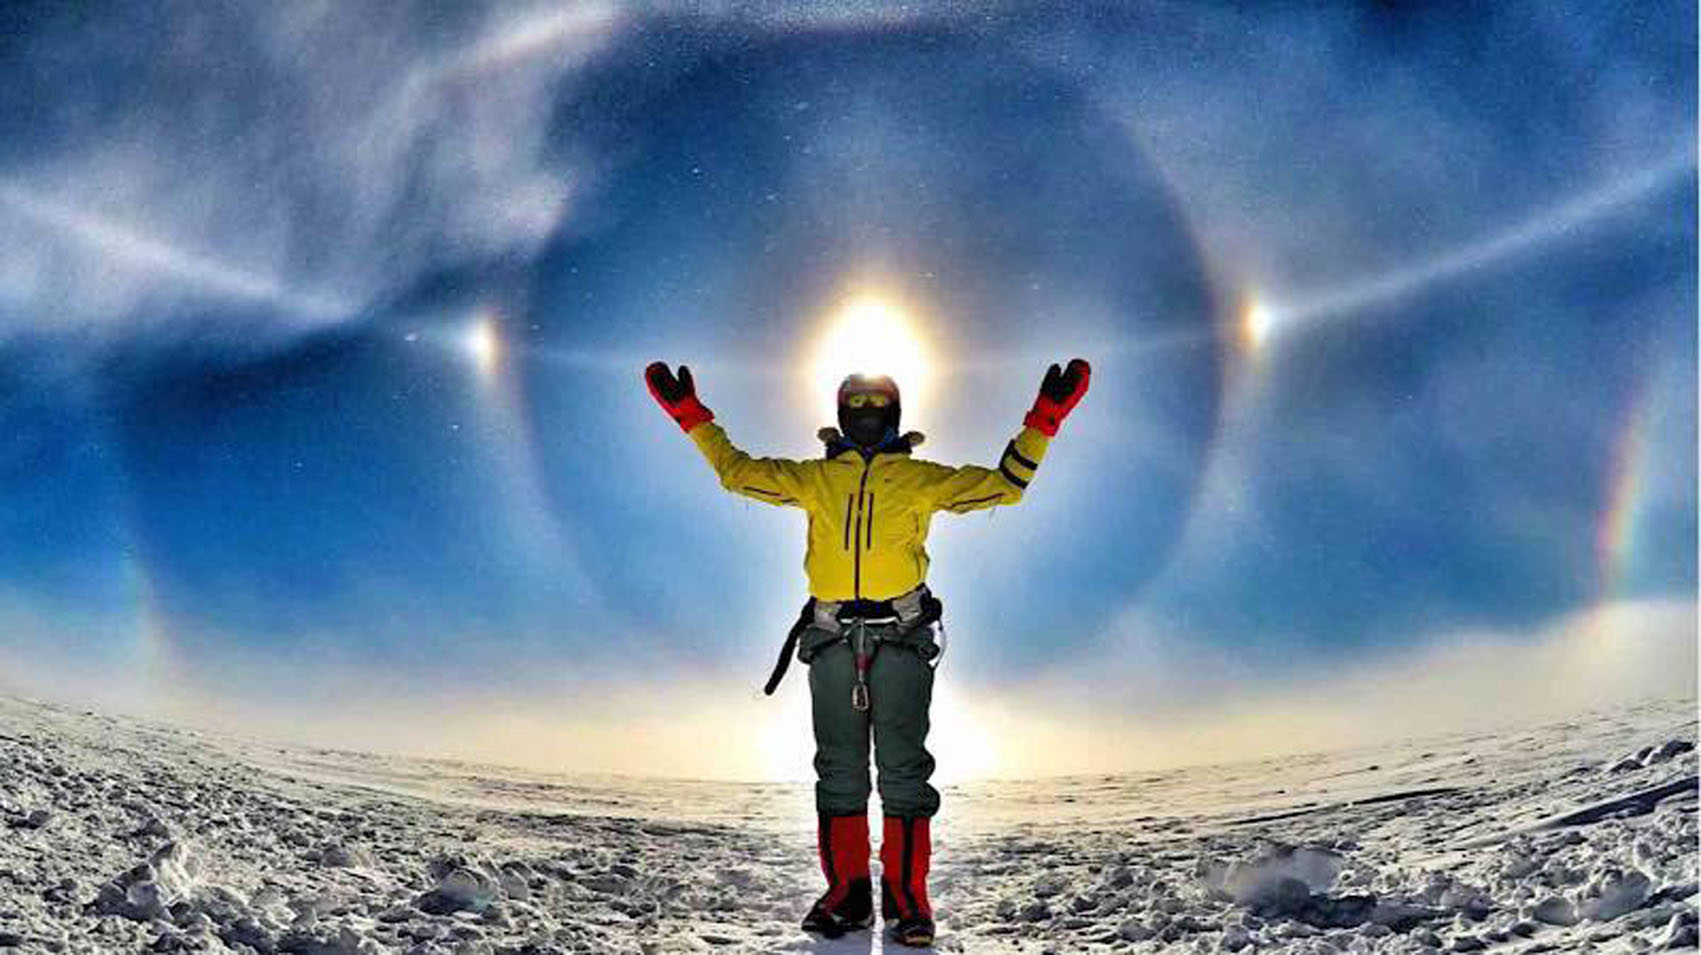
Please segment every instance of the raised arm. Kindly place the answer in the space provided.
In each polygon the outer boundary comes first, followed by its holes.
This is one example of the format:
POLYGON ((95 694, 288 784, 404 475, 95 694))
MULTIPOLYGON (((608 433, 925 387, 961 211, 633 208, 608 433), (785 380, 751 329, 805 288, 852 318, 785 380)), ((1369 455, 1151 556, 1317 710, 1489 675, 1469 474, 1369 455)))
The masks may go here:
POLYGON ((722 427, 713 421, 714 414, 697 398, 689 368, 681 364, 677 378, 663 362, 654 362, 646 369, 645 379, 653 396, 694 442, 727 490, 773 505, 805 507, 811 485, 807 475, 812 463, 778 458, 754 458, 732 444, 722 427))
POLYGON ((1067 371, 1053 363, 1048 370, 1035 403, 1024 419, 1024 428, 1005 446, 997 469, 971 465, 957 467, 934 465, 925 478, 927 494, 933 509, 961 513, 1020 502, 1060 425, 1087 391, 1090 380, 1090 367, 1084 359, 1070 360, 1067 371))

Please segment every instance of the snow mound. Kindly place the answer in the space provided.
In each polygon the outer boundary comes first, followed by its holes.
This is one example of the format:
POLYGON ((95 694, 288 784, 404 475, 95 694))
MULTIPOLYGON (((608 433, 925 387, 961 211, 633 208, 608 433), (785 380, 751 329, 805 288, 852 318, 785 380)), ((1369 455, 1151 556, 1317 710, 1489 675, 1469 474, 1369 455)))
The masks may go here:
POLYGON ((1206 860, 1201 865, 1201 878, 1209 893, 1247 908, 1289 911, 1303 904, 1315 893, 1325 892, 1334 885, 1344 866, 1344 857, 1333 849, 1291 845, 1267 840, 1261 842, 1250 856, 1230 861, 1206 860))
POLYGON ((431 869, 437 880, 435 887, 419 899, 419 908, 429 914, 444 915, 459 911, 483 912, 503 893, 498 879, 482 868, 452 860, 436 860, 431 869))
POLYGON ((172 907, 190 903, 196 891, 200 864, 184 842, 168 842, 150 855, 149 859, 115 877, 101 887, 93 904, 96 911, 140 921, 157 919, 168 920, 172 917, 172 907))
POLYGON ((1609 870, 1585 888, 1579 911, 1583 917, 1603 921, 1610 921, 1641 907, 1651 895, 1654 885, 1647 875, 1637 870, 1627 872, 1609 870))
POLYGON ((1616 774, 1651 767, 1668 762, 1696 749, 1696 745, 1692 740, 1680 738, 1672 738, 1658 745, 1647 745, 1633 753, 1623 756, 1608 766, 1607 771, 1616 774))

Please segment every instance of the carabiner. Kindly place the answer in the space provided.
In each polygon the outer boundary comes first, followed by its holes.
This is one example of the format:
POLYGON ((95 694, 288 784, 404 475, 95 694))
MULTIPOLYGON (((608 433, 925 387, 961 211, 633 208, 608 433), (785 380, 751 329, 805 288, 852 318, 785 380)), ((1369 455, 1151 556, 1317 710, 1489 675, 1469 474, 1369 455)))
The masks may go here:
POLYGON ((851 644, 855 658, 855 673, 856 681, 852 688, 851 703, 854 711, 866 712, 870 705, 867 677, 871 662, 871 654, 869 650, 866 621, 857 618, 851 644))

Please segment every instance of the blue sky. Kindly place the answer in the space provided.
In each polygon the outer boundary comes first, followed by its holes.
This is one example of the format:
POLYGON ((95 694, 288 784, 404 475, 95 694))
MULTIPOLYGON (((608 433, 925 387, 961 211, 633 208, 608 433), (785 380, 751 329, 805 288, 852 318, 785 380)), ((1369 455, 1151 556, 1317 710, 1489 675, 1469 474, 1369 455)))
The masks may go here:
POLYGON ((401 7, 124 6, 69 13, 46 4, 5 13, 0 100, 0 415, 12 438, 0 452, 0 639, 21 688, 91 694, 133 684, 132 702, 188 692, 334 707, 351 685, 415 700, 447 695, 589 701, 600 688, 738 686, 757 680, 804 593, 802 516, 730 498, 641 387, 647 361, 687 362, 735 442, 756 453, 814 456, 822 414, 803 372, 835 301, 874 288, 903 302, 930 348, 931 384, 905 411, 935 460, 989 464, 1018 425, 1047 364, 1079 354, 1095 362, 1094 384, 1020 508, 935 522, 933 583, 948 603, 953 677, 969 696, 1098 683, 1136 721, 1163 700, 1225 705, 1252 682, 1348 670, 1482 631, 1537 645, 1563 623, 1617 604, 1693 606, 1696 589, 1695 11, 1691 5, 1500 4, 1488 9, 1113 7, 780 8, 699 16, 639 5, 401 7))

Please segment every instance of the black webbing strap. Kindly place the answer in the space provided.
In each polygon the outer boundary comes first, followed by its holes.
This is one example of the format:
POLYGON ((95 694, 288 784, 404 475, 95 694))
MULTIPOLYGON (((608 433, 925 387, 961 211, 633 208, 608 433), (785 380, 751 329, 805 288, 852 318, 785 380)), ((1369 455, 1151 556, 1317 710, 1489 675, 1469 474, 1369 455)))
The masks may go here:
POLYGON ((899 616, 891 600, 876 600, 859 598, 839 602, 837 617, 841 622, 847 622, 854 619, 877 620, 890 618, 895 619, 899 616))
POLYGON ((778 658, 763 690, 764 695, 772 696, 787 672, 799 638, 813 620, 816 599, 811 597, 804 605, 797 621, 791 628, 786 637, 778 658))

